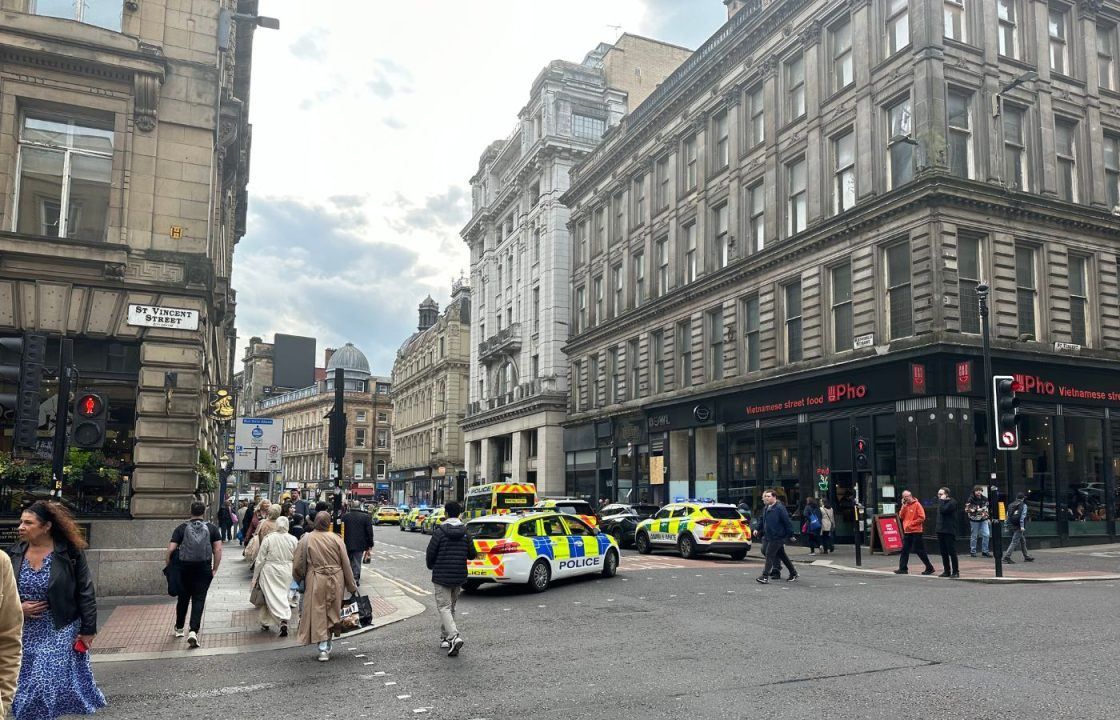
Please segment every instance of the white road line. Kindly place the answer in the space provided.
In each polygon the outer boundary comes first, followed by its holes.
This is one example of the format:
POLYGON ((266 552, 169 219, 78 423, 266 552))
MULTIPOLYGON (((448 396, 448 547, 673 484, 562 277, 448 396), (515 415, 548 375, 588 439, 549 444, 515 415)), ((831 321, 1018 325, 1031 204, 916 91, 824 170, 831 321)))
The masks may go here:
POLYGON ((391 577, 383 573, 371 570, 372 573, 396 586, 407 593, 421 597, 432 596, 431 592, 418 587, 408 582, 391 577))

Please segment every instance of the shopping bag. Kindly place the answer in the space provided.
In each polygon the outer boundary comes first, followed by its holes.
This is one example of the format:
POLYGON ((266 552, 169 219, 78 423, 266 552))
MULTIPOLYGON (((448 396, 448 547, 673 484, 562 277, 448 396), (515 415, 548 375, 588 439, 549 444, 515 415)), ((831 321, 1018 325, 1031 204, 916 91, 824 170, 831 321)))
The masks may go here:
POLYGON ((368 596, 355 594, 342 605, 340 616, 342 625, 345 629, 350 630, 371 625, 373 620, 372 606, 368 596))

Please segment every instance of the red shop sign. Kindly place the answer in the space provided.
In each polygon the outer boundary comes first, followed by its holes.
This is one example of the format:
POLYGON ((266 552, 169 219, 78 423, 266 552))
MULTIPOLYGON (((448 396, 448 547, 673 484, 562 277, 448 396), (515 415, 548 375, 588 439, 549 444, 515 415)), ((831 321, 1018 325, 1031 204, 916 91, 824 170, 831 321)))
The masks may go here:
POLYGON ((875 517, 875 535, 872 539, 871 548, 873 552, 877 544, 881 547, 882 553, 889 554, 900 552, 903 546, 903 538, 897 515, 880 515, 875 517))
POLYGON ((925 365, 920 363, 910 363, 911 391, 914 394, 926 394, 926 376, 925 365))
POLYGON ((972 388, 972 384, 971 361, 961 361, 956 364, 956 389, 958 393, 964 393, 971 392, 972 388))

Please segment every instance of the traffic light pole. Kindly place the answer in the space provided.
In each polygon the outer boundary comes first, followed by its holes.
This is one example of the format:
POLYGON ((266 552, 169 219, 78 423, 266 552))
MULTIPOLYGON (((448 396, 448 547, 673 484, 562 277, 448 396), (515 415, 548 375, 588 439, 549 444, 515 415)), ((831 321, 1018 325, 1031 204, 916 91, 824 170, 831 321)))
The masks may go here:
POLYGON ((63 338, 60 345, 59 366, 59 383, 56 407, 56 418, 52 454, 52 473, 54 482, 53 493, 61 500, 64 468, 67 452, 68 427, 73 368, 73 340, 68 338, 63 338))
POLYGON ((857 567, 862 566, 862 529, 863 517, 859 491, 861 479, 861 473, 857 460, 856 444, 859 437, 859 432, 856 426, 852 424, 851 458, 852 475, 855 500, 853 508, 854 528, 853 532, 855 561, 857 567))
MULTIPOLYGON (((990 341, 988 296, 990 288, 985 284, 979 284, 976 289, 982 333, 982 344, 984 371, 983 382, 987 409, 986 416, 989 461, 990 461, 989 493, 988 497, 992 547, 995 561, 995 576, 999 578, 1003 577, 1002 557, 1002 536, 999 515, 999 490, 997 484, 997 460, 995 432, 996 425, 994 420, 996 411, 993 393, 990 341)), ((1010 478, 1010 456, 1007 460, 1007 478, 1010 478)))
POLYGON ((334 388, 334 401, 331 420, 330 435, 342 436, 332 444, 334 452, 331 461, 335 463, 335 481, 334 520, 336 529, 341 520, 342 508, 343 463, 345 452, 345 426, 344 393, 345 376, 343 368, 339 367, 335 369, 334 388))

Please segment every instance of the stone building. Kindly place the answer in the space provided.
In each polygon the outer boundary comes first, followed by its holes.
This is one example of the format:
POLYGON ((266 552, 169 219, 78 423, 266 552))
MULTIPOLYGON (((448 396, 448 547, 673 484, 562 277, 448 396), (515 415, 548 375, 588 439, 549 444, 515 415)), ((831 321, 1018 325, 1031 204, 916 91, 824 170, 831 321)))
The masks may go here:
MULTIPOLYGON (((344 372, 344 408, 347 418, 346 447, 342 471, 346 491, 354 498, 374 498, 377 482, 383 483, 391 456, 391 434, 393 407, 390 395, 391 387, 388 377, 372 376, 366 356, 349 342, 336 351, 328 350, 325 379, 305 388, 267 396, 257 403, 256 412, 260 417, 284 420, 283 461, 280 483, 285 488, 297 487, 305 492, 305 497, 313 497, 334 488, 328 451, 329 422, 326 417, 334 404, 335 370, 341 368, 344 372)), ((268 479, 256 477, 255 482, 268 479)))
MULTIPOLYGON (((111 412, 105 463, 122 478, 111 489, 66 481, 61 494, 91 526, 92 560, 99 593, 155 592, 165 551, 135 549, 165 547, 173 524, 186 515, 200 479, 196 467, 201 449, 218 458, 226 446, 217 423, 204 416, 208 390, 231 386, 235 301, 230 276, 234 245, 244 235, 251 128, 248 121, 253 20, 219 22, 223 13, 256 14, 256 0, 197 0, 186 13, 167 0, 88 0, 78 3, 0 0, 0 336, 47 333, 49 363, 56 364, 61 338, 72 339, 81 385, 107 395, 111 412), (171 308, 180 322, 158 324, 151 308, 171 308)), ((15 514, 21 501, 50 491, 48 487, 4 485, 2 511, 15 514)), ((53 416, 58 399, 53 381, 43 395, 43 417, 53 416)), ((7 427, 0 445, 7 452, 11 439, 7 427)), ((40 439, 49 446, 50 433, 45 422, 40 439)))
POLYGON ((472 183, 473 215, 461 235, 470 248, 472 286, 470 400, 464 425, 469 483, 508 479, 537 483, 542 491, 556 494, 563 490, 562 427, 567 399, 567 364, 560 350, 569 330, 569 269, 568 210, 556 200, 568 187, 568 169, 589 152, 629 109, 642 101, 690 52, 682 48, 627 34, 613 45, 601 44, 579 63, 553 61, 537 76, 513 134, 492 144, 483 154, 472 183))
POLYGON ((465 469, 463 433, 460 426, 467 406, 470 362, 470 321, 471 287, 464 279, 452 284, 451 302, 442 314, 430 295, 420 304, 418 329, 398 350, 392 373, 392 397, 395 410, 393 418, 393 460, 390 466, 391 500, 395 502, 428 502, 436 504, 464 496, 464 481, 459 472, 465 469))
POLYGON ((1120 167, 1119 2, 883 0, 731 1, 729 20, 576 168, 563 202, 571 208, 573 335, 566 347, 573 379, 566 439, 568 492, 595 498, 711 497, 757 503, 762 487, 775 486, 794 508, 807 495, 827 496, 839 505, 840 535, 851 534, 851 507, 857 498, 875 513, 892 513, 903 488, 929 504, 942 484, 961 497, 996 470, 1003 493, 1028 492, 1033 535, 1053 544, 1081 536, 1114 537, 1120 446, 1120 296, 1118 292, 1120 167), (1009 454, 1010 475, 988 457, 977 286, 990 285, 994 373, 1018 375, 1023 385, 1021 448, 1009 454), (871 444, 870 472, 853 472, 853 433, 871 444), (604 212, 613 218, 605 242, 583 242, 604 212))

